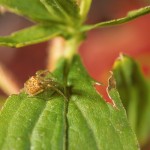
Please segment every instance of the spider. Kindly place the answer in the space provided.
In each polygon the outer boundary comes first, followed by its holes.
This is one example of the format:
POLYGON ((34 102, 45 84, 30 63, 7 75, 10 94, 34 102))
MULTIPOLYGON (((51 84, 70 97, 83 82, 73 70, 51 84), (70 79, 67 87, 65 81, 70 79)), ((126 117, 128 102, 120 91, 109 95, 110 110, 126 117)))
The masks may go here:
POLYGON ((46 89, 50 88, 55 91, 61 95, 66 98, 64 94, 58 89, 58 84, 60 87, 60 85, 57 81, 56 83, 56 79, 54 77, 50 77, 52 78, 46 76, 49 74, 53 75, 47 70, 39 70, 41 71, 37 71, 35 75, 31 77, 25 82, 24 87, 25 93, 26 93, 30 96, 34 96, 42 92, 46 89))

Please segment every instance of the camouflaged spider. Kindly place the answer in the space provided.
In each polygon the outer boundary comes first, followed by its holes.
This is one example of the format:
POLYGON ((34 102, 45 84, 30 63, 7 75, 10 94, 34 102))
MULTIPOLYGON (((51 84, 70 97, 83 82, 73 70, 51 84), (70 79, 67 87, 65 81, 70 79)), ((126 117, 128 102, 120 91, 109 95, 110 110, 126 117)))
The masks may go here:
POLYGON ((58 85, 59 86, 61 85, 57 82, 56 82, 54 77, 52 76, 51 78, 46 76, 51 73, 47 70, 39 70, 41 71, 37 71, 35 75, 31 77, 25 82, 24 87, 25 93, 26 93, 30 96, 34 96, 40 93, 49 88, 50 88, 58 93, 64 97, 66 96, 58 89, 58 85))

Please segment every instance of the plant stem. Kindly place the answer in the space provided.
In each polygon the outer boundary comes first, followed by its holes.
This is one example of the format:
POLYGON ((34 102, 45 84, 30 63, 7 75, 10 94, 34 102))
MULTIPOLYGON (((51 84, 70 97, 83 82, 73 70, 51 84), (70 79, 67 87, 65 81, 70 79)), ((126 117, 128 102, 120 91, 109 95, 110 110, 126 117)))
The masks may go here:
POLYGON ((82 36, 76 32, 75 32, 74 36, 70 39, 66 40, 62 38, 58 37, 53 40, 50 47, 48 49, 49 56, 48 59, 48 68, 51 72, 52 71, 55 69, 57 62, 58 61, 60 57, 65 57, 67 61, 65 65, 64 69, 62 73, 63 75, 64 85, 63 92, 66 97, 65 101, 63 102, 65 103, 64 110, 65 108, 64 114, 65 130, 64 141, 64 145, 63 149, 66 150, 68 150, 68 120, 67 116, 68 112, 68 108, 70 96, 70 91, 68 89, 68 76, 70 68, 70 65, 72 61, 73 56, 77 53, 79 47, 82 41, 82 36))
POLYGON ((58 37, 54 38, 51 42, 48 47, 48 58, 47 65, 47 69, 52 72, 55 68, 58 60, 59 60, 60 57, 64 56, 64 52, 65 40, 61 37, 58 37))
POLYGON ((53 71, 55 69, 57 62, 61 57, 65 57, 68 61, 69 63, 72 59, 72 58, 77 52, 82 40, 83 39, 78 37, 80 36, 76 36, 68 40, 66 40, 60 37, 58 37, 52 40, 52 41, 49 47, 48 48, 48 54, 47 69, 51 71, 53 71))
POLYGON ((71 39, 67 41, 66 41, 65 45, 64 56, 68 61, 71 61, 73 56, 78 52, 78 49, 81 43, 81 38, 77 37, 75 37, 71 39))
POLYGON ((6 8, 5 8, 2 6, 0 6, 0 14, 3 14, 7 11, 6 8))

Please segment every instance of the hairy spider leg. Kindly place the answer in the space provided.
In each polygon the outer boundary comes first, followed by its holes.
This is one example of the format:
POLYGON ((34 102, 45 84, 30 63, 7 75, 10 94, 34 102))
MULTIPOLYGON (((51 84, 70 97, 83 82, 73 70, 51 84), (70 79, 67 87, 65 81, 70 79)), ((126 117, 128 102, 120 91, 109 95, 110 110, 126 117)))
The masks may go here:
POLYGON ((51 73, 47 70, 40 70, 36 72, 36 76, 39 76, 44 75, 44 76, 48 74, 49 73, 51 73))
POLYGON ((52 86, 49 87, 52 89, 65 98, 66 101, 68 101, 67 98, 63 93, 64 92, 62 92, 58 89, 52 86))

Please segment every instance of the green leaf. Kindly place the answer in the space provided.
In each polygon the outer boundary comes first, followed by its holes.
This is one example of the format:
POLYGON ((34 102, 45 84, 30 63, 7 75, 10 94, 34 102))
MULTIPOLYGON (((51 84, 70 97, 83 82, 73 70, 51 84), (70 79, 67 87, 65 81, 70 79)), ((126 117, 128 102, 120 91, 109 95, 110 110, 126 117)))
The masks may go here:
POLYGON ((2 96, 0 96, 0 111, 5 102, 6 98, 2 96))
POLYGON ((43 92, 34 96, 29 97, 27 94, 22 93, 9 97, 3 109, 0 114, 0 149, 7 150, 14 148, 16 150, 21 150, 28 149, 39 150, 43 149, 52 150, 64 149, 73 150, 79 149, 86 150, 111 150, 135 150, 139 149, 138 146, 137 140, 128 123, 125 111, 121 103, 117 90, 111 86, 109 88, 109 95, 114 100, 116 107, 106 103, 104 100, 96 91, 93 84, 94 81, 89 76, 82 65, 79 56, 75 56, 69 68, 67 66, 66 61, 61 61, 54 74, 58 81, 64 84, 64 88, 60 89, 64 94, 65 96, 49 88, 43 92))
POLYGON ((90 8, 92 1, 93 0, 80 0, 80 14, 83 20, 84 22, 86 18, 90 8))
POLYGON ((145 78, 144 77, 137 63, 131 58, 127 56, 121 55, 121 56, 115 63, 113 69, 114 75, 116 79, 117 83, 117 88, 120 94, 123 103, 126 110, 127 111, 128 119, 139 140, 140 144, 144 144, 148 139, 150 132, 150 81, 145 78))
POLYGON ((30 27, 26 29, 21 30, 17 32, 11 34, 10 36, 0 37, 0 45, 14 47, 22 47, 24 46, 33 44, 49 40, 50 39, 61 34, 61 32, 59 28, 55 25, 56 26, 52 25, 48 24, 50 25, 38 25, 30 27))
POLYGON ((40 1, 41 0, 0 0, 0 5, 4 6, 5 7, 15 13, 22 15, 31 19, 35 21, 42 22, 46 22, 50 20, 51 20, 51 19, 46 9, 40 1))
POLYGON ((148 6, 135 10, 129 12, 126 17, 121 18, 108 21, 104 22, 101 22, 93 25, 89 25, 83 26, 82 30, 85 31, 87 31, 97 28, 111 26, 118 25, 128 22, 139 17, 150 13, 150 6, 148 6))
POLYGON ((128 150, 133 149, 135 150, 139 148, 134 134, 130 128, 127 120, 125 111, 121 103, 118 92, 115 88, 111 88, 108 93, 113 100, 117 107, 113 107, 113 106, 105 102, 103 98, 98 94, 93 85, 93 80, 89 76, 82 65, 79 57, 75 57, 68 77, 68 81, 72 88, 72 94, 70 98, 67 117, 68 117, 68 121, 69 127, 68 126, 69 149, 74 150, 78 148, 82 149, 95 150, 103 149, 101 150, 119 150, 124 149, 128 150))
POLYGON ((62 0, 64 1, 60 0, 40 0, 45 6, 50 14, 51 17, 61 22, 68 23, 66 24, 75 25, 76 27, 76 23, 80 21, 79 10, 79 6, 78 8, 76 0, 62 0))

